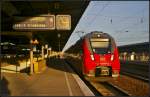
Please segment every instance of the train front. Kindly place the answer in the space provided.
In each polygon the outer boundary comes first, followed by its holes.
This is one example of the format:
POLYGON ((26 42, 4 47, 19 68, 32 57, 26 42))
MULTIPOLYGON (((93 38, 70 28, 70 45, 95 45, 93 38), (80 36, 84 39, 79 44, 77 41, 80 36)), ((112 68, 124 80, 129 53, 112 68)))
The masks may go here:
POLYGON ((114 39, 109 35, 105 33, 99 32, 93 32, 89 34, 91 35, 87 35, 87 37, 85 37, 83 45, 83 61, 84 65, 83 68, 84 74, 86 74, 88 76, 108 76, 117 77, 119 76, 120 68, 120 64, 119 60, 117 47, 116 47, 114 39))

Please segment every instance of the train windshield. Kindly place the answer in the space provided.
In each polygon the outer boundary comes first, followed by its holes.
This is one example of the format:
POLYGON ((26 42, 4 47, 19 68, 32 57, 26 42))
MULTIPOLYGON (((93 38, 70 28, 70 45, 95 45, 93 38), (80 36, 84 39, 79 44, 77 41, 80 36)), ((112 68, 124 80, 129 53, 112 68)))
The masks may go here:
POLYGON ((110 52, 110 45, 109 47, 110 44, 109 39, 91 39, 91 45, 94 53, 101 54, 105 54, 110 52))

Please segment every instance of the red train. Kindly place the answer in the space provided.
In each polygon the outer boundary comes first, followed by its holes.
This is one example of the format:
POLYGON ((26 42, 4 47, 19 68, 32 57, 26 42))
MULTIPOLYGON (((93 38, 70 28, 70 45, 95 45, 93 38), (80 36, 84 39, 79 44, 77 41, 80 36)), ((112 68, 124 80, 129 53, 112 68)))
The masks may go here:
POLYGON ((83 61, 82 69, 82 73, 87 76, 106 76, 119 77, 120 69, 120 64, 118 54, 118 50, 116 46, 115 41, 109 34, 101 32, 95 31, 84 36, 82 42, 82 49, 83 53, 82 57, 83 61))

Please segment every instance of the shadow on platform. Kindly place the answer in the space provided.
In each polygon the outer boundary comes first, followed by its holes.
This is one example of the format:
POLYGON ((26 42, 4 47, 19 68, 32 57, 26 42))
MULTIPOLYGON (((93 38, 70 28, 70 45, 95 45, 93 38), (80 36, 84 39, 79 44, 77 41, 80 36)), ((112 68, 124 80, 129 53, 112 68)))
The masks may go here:
POLYGON ((48 68, 51 68, 56 70, 60 70, 60 71, 69 72, 69 73, 74 73, 72 71, 70 71, 68 67, 69 67, 69 64, 68 64, 64 61, 65 60, 58 57, 57 59, 56 57, 49 58, 46 60, 46 63, 48 68), (67 66, 68 65, 68 66, 67 66))
POLYGON ((4 96, 5 97, 10 95, 10 90, 8 88, 9 83, 5 77, 2 77, 0 83, 1 89, 0 90, 1 96, 4 96))

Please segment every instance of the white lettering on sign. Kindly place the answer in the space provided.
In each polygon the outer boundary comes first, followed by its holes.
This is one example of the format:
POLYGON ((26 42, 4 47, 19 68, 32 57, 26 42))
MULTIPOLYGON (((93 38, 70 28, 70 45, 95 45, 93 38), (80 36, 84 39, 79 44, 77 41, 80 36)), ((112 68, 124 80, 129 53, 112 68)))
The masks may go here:
POLYGON ((46 29, 50 30, 55 29, 55 16, 53 15, 49 15, 47 16, 30 17, 17 17, 15 18, 17 22, 18 19, 20 21, 18 22, 17 23, 13 25, 13 29, 17 30, 18 29, 26 29, 31 30, 29 29, 33 30, 32 29, 36 30, 36 29, 40 30, 41 28, 41 30, 46 29))

